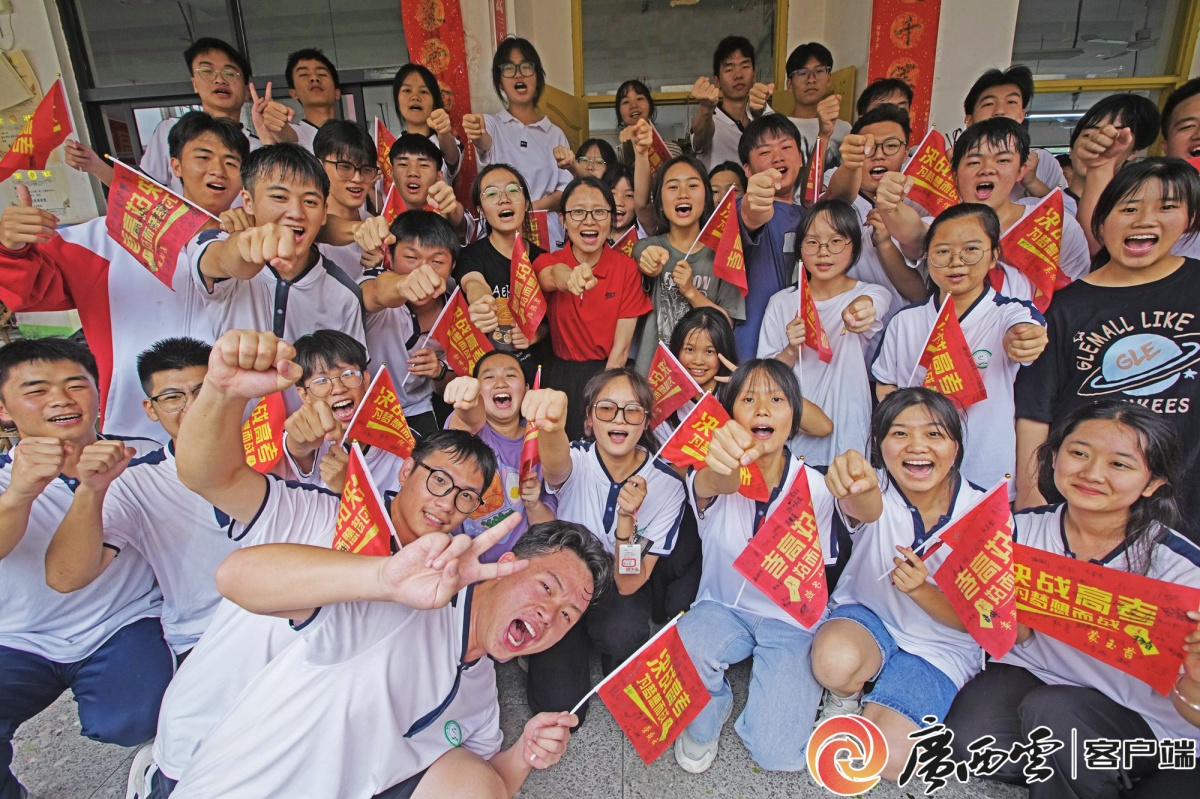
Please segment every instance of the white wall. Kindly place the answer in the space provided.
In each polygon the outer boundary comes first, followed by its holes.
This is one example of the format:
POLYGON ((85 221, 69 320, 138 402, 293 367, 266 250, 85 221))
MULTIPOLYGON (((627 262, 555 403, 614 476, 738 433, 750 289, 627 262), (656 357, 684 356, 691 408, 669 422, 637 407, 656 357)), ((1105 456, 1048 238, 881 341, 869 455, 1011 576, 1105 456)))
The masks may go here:
POLYGON ((570 0, 513 0, 508 24, 510 32, 531 41, 537 49, 544 66, 547 84, 568 93, 574 93, 573 33, 570 0))
POLYGON ((963 101, 971 86, 981 73, 992 67, 1006 68, 1010 65, 1013 39, 1015 35, 1018 0, 989 0, 985 3, 977 0, 943 0, 935 66, 930 118, 933 125, 946 134, 962 126, 964 120, 963 101))

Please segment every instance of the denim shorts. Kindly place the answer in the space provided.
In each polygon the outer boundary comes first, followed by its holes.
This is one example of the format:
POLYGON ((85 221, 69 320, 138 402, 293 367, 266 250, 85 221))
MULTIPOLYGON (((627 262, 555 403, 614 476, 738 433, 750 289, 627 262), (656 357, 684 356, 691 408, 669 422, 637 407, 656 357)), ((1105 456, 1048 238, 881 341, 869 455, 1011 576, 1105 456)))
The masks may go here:
POLYGON ((855 603, 836 606, 831 612, 830 619, 842 618, 858 623, 867 630, 879 648, 883 665, 873 678, 874 686, 861 701, 875 703, 899 713, 919 727, 927 726, 924 717, 931 716, 943 721, 958 690, 956 684, 943 672, 925 659, 902 650, 898 647, 882 620, 867 607, 855 603))

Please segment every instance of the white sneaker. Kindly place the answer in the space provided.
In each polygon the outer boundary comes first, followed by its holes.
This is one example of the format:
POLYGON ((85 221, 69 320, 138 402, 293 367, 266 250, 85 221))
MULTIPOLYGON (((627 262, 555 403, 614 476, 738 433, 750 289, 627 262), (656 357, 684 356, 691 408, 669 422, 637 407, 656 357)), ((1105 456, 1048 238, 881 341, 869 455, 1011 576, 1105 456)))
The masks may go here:
POLYGON ((127 783, 126 799, 144 799, 151 793, 151 769, 158 769, 154 759, 152 740, 137 751, 132 762, 127 783))
MULTIPOLYGON (((720 734, 710 743, 705 745, 697 744, 684 729, 676 740, 674 746, 674 756, 679 766, 684 770, 693 774, 700 774, 708 770, 715 760, 719 746, 720 734)), ((732 710, 733 703, 731 701, 720 725, 722 729, 732 710)))
POLYGON ((823 694, 822 701, 813 724, 814 728, 827 719, 832 717, 846 715, 860 715, 862 711, 862 692, 860 691, 849 697, 841 697, 826 689, 823 694))

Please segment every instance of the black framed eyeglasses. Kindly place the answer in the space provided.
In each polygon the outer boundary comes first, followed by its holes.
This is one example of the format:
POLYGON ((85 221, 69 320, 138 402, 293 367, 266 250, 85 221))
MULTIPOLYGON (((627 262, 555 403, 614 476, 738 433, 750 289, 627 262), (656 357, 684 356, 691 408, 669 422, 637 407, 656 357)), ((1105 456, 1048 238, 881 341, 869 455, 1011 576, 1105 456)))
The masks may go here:
POLYGON ((597 222, 603 222, 609 219, 611 212, 608 208, 590 209, 581 209, 577 208, 565 212, 565 215, 577 223, 582 223, 589 215, 597 222))
POLYGON ((380 170, 377 165, 356 165, 350 162, 337 160, 323 159, 325 163, 334 165, 337 176, 341 179, 350 181, 357 172, 366 182, 372 182, 378 177, 380 170))
POLYGON ((531 61, 523 61, 518 64, 514 64, 509 62, 500 65, 500 72, 503 77, 511 78, 515 77, 519 74, 525 77, 533 76, 536 72, 536 65, 531 61))
POLYGON ((427 489, 434 497, 444 497, 457 490, 454 500, 455 507, 460 513, 469 514, 474 512, 483 505, 483 499, 479 493, 471 489, 462 488, 454 483, 452 478, 446 471, 431 467, 420 460, 414 459, 414 464, 429 471, 425 485, 427 489))
POLYGON ((892 156, 896 155, 906 148, 907 144, 903 140, 892 137, 876 143, 876 147, 880 149, 886 156, 892 156))
POLYGON ((313 378, 307 385, 306 390, 319 398, 327 397, 332 391, 334 381, 338 382, 346 389, 358 388, 363 382, 363 371, 355 369, 348 369, 340 375, 330 378, 322 376, 313 378))
POLYGON ((167 413, 178 413, 186 407, 189 397, 196 399, 204 383, 198 383, 191 390, 186 392, 175 390, 166 391, 149 398, 151 402, 155 404, 160 411, 167 413))
POLYGON ((641 405, 634 403, 621 406, 610 400, 603 400, 596 403, 592 406, 593 415, 601 421, 608 422, 614 421, 619 411, 626 424, 638 425, 643 423, 647 416, 647 410, 641 405))

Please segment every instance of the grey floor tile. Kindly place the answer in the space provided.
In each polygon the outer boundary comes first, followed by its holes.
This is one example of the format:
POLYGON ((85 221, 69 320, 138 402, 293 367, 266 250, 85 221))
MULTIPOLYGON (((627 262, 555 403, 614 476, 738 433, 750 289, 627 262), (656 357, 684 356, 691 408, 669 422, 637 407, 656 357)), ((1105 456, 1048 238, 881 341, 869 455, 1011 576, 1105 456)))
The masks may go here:
POLYGON ((13 771, 36 799, 91 799, 95 796, 124 796, 125 779, 134 750, 113 745, 100 744, 79 736, 80 726, 74 702, 69 693, 63 695, 55 704, 20 728, 14 739, 14 758, 13 771), (106 792, 112 780, 118 780, 121 787, 119 795, 106 792))

